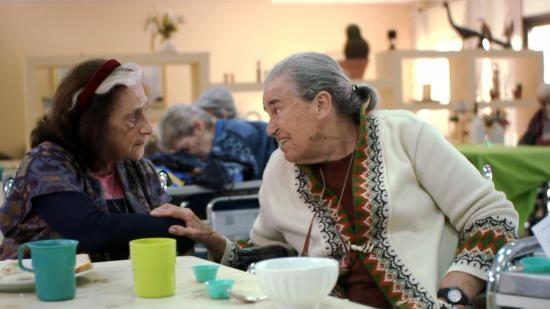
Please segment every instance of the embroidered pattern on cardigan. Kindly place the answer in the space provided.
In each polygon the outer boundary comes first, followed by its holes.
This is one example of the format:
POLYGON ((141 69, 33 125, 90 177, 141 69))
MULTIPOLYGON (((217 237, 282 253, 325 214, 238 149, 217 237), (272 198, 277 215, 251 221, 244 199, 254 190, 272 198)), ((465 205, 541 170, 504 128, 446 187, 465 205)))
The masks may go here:
MULTIPOLYGON (((368 239, 373 248, 370 254, 362 255, 364 264, 374 280, 393 306, 412 308, 420 308, 435 304, 427 293, 425 288, 415 279, 391 245, 386 231, 389 215, 388 199, 384 179, 384 169, 382 148, 379 139, 379 119, 374 115, 369 115, 367 120, 363 114, 360 129, 360 139, 356 152, 356 156, 352 171, 354 204, 363 207, 355 207, 356 219, 364 224, 359 224, 357 235, 362 235, 361 239, 368 239)), ((321 207, 320 196, 323 188, 321 184, 317 181, 308 167, 302 166, 297 170, 298 192, 310 210, 314 213, 329 255, 339 259, 341 267, 345 259, 344 244, 334 229, 335 225, 344 241, 354 241, 353 227, 343 208, 336 210, 338 197, 328 189, 325 193, 325 207, 321 207)))
POLYGON ((359 232, 365 239, 369 239, 373 249, 370 254, 364 255, 363 262, 374 280, 393 306, 409 308, 422 308, 434 305, 434 301, 428 294, 426 290, 411 273, 391 244, 387 230, 389 216, 388 193, 385 184, 383 153, 380 141, 380 121, 376 115, 371 114, 366 117, 362 114, 361 136, 366 136, 366 140, 361 140, 359 147, 360 158, 363 164, 353 173, 354 179, 353 183, 354 197, 364 206, 356 208, 364 219, 359 226, 359 232))
POLYGON ((319 182, 311 181, 313 175, 309 167, 300 166, 300 168, 296 169, 297 191, 300 197, 315 216, 315 220, 321 232, 325 245, 325 249, 329 256, 331 256, 339 260, 344 257, 344 245, 339 236, 338 231, 334 228, 340 228, 334 218, 335 218, 331 205, 332 204, 332 199, 323 201, 321 198, 322 186, 319 182))
POLYGON ((511 220, 496 216, 485 218, 475 221, 461 233, 457 251, 457 255, 453 261, 453 265, 470 265, 481 268, 484 271, 488 271, 491 265, 497 251, 505 244, 516 238, 515 226, 511 220))

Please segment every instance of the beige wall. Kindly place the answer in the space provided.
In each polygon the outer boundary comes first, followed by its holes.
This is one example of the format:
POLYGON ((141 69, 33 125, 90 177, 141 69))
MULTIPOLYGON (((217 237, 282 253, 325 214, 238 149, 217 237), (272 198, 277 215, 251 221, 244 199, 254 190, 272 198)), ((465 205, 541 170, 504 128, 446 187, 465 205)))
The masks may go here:
MULTIPOLYGON (((345 39, 344 31, 347 24, 353 22, 360 25, 374 52, 386 48, 385 32, 390 28, 396 28, 399 34, 398 47, 410 49, 410 11, 412 7, 408 5, 275 5, 266 0, 159 0, 119 0, 115 1, 93 0, 85 1, 42 0, 42 1, 0 2, 0 151, 13 156, 22 156, 27 138, 24 133, 24 92, 23 69, 26 56, 125 53, 140 53, 149 52, 149 36, 144 31, 144 21, 149 12, 171 10, 184 16, 186 22, 175 35, 174 41, 181 51, 210 51, 210 68, 211 82, 222 82, 224 72, 234 72, 236 81, 255 81, 255 62, 260 59, 263 69, 268 69, 277 61, 292 52, 313 50, 327 53, 337 58, 341 57, 341 53, 345 39)), ((366 78, 374 78, 374 66, 370 66, 366 78)), ((253 104, 260 104, 254 100, 253 104)))

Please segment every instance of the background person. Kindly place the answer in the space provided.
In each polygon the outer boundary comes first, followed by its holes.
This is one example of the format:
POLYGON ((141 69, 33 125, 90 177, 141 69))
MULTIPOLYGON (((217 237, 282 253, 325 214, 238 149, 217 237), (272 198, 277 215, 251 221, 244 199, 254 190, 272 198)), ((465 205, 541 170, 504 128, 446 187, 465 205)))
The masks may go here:
POLYGON ((210 115, 219 119, 233 119, 237 117, 237 112, 232 94, 224 87, 214 87, 207 90, 198 97, 192 104, 206 111, 210 115))
POLYGON ((529 121, 528 129, 520 139, 519 144, 528 145, 533 145, 550 146, 550 85, 543 83, 541 83, 538 88, 537 99, 540 105, 539 109, 529 121))
MULTIPOLYGON (((78 251, 89 253, 93 261, 128 259, 129 240, 147 237, 168 237, 168 226, 184 223, 176 219, 150 217, 150 210, 169 201, 169 196, 160 188, 158 176, 150 162, 143 159, 144 146, 153 130, 145 112, 148 103, 141 84, 141 68, 133 63, 121 64, 115 60, 94 59, 79 64, 71 70, 58 87, 50 112, 41 119, 31 134, 31 149, 22 160, 16 175, 14 188, 0 210, 0 228, 5 237, 0 249, 0 260, 16 258, 18 246, 26 242, 54 238, 67 238, 79 240, 78 251)), ((188 239, 177 236, 178 252, 183 253, 189 251, 194 244, 188 239)))
MULTIPOLYGON (((370 87, 352 85, 335 61, 325 55, 317 53, 298 53, 287 58, 275 66, 264 83, 263 105, 270 117, 268 132, 278 140, 279 148, 272 155, 264 173, 260 196, 260 212, 250 233, 252 244, 256 246, 280 245, 289 247, 302 255, 333 257, 339 261, 341 271, 337 286, 338 294, 353 301, 377 307, 404 307, 433 308, 470 303, 483 289, 486 274, 498 249, 516 236, 517 214, 503 193, 496 191, 492 182, 487 180, 436 130, 406 111, 373 111, 378 99, 370 87)), ((154 210, 153 215, 177 217, 186 222, 186 227, 171 226, 171 233, 187 236, 206 245, 212 255, 228 265, 237 265, 244 251, 211 230, 187 210, 164 205, 154 210)))
POLYGON ((266 134, 266 124, 259 122, 253 123, 241 120, 231 119, 218 119, 211 116, 201 109, 195 106, 179 104, 171 107, 162 118, 159 123, 160 141, 163 148, 179 153, 200 158, 204 161, 215 160, 220 162, 234 180, 236 174, 242 174, 241 180, 249 180, 260 179, 268 159, 272 152, 277 146, 275 140, 266 134))

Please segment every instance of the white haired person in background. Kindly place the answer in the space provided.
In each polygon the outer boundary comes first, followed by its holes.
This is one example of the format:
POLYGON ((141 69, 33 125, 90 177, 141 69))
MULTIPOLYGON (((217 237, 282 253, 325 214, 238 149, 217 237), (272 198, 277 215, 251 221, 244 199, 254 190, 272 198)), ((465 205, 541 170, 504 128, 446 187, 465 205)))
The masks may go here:
POLYGON ((232 119, 236 118, 237 114, 235 105, 234 100, 231 93, 224 87, 214 87, 207 90, 199 96, 193 104, 193 105, 198 107, 206 111, 210 115, 219 119, 232 119))
POLYGON ((538 88, 537 99, 540 105, 540 109, 536 112, 530 120, 527 131, 520 139, 519 144, 532 145, 550 146, 550 84, 541 83, 538 88))
MULTIPOLYGON (((139 66, 131 63, 120 64, 117 60, 93 59, 77 64, 61 82, 56 91, 52 108, 39 122, 31 134, 31 150, 25 155, 16 173, 14 188, 0 210, 0 228, 5 237, 0 249, 0 260, 17 258, 18 245, 31 241, 58 238, 74 239, 79 241, 77 251, 90 254, 93 261, 124 259, 129 257, 129 240, 147 237, 169 237, 168 226, 184 224, 181 220, 166 218, 160 219, 149 215, 150 210, 169 201, 170 197, 160 186, 159 179, 152 164, 143 158, 145 144, 153 129, 145 111, 149 103, 142 86, 142 74, 139 66)), ((184 253, 192 249, 192 241, 183 237, 176 237, 179 252, 184 253)))
POLYGON ((177 104, 170 107, 159 122, 159 136, 162 147, 175 153, 183 153, 197 157, 203 160, 218 160, 224 163, 229 175, 241 174, 241 180, 247 180, 260 179, 270 155, 277 147, 276 141, 266 133, 266 123, 260 122, 252 122, 236 119, 223 119, 212 116, 202 109, 193 105, 177 104))
MULTIPOLYGON (((380 308, 413 308, 466 307, 483 289, 488 271, 498 249, 516 237, 518 215, 502 192, 496 191, 492 182, 483 178, 473 165, 436 130, 407 111, 374 111, 377 101, 375 91, 366 85, 354 86, 335 61, 326 55, 317 53, 298 53, 287 58, 275 66, 264 83, 263 106, 269 116, 268 133, 277 139, 280 147, 272 155, 265 170, 259 195, 260 212, 250 233, 251 244, 260 247, 276 244, 289 247, 304 256, 332 257, 340 262, 340 274, 335 294, 356 302, 380 308)), ((206 245, 213 257, 228 265, 234 265, 248 252, 217 234, 185 209, 167 206, 155 209, 151 214, 180 218, 186 222, 186 228, 170 227, 174 234, 187 236, 206 245)))

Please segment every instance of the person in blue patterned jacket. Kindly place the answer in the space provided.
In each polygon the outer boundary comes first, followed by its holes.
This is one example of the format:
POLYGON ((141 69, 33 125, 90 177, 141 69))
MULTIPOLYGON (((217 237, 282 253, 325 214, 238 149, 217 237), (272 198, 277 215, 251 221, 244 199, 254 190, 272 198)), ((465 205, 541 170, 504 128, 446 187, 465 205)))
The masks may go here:
POLYGON ((159 178, 151 162, 143 158, 145 144, 152 133, 152 127, 145 111, 148 104, 141 82, 141 70, 138 65, 130 63, 121 64, 116 60, 93 59, 83 62, 72 69, 62 81, 55 94, 53 107, 39 122, 31 134, 31 149, 22 160, 16 174, 14 188, 0 209, 0 229, 5 237, 0 249, 0 260, 16 258, 18 247, 25 242, 56 238, 67 238, 79 240, 78 252, 88 253, 93 261, 128 259, 128 242, 134 239, 148 237, 172 237, 177 239, 178 252, 185 253, 192 249, 193 242, 184 237, 176 237, 168 235, 168 227, 173 224, 184 225, 181 220, 151 217, 149 211, 168 202, 171 198, 160 186, 159 178))
POLYGON ((214 159, 222 168, 221 172, 228 175, 234 181, 261 179, 263 171, 271 154, 277 147, 276 141, 265 132, 267 124, 259 121, 255 122, 233 119, 218 119, 210 115, 202 109, 192 105, 177 104, 171 107, 159 122, 160 141, 162 148, 176 152, 171 156, 191 156, 202 159, 206 168, 214 159))

